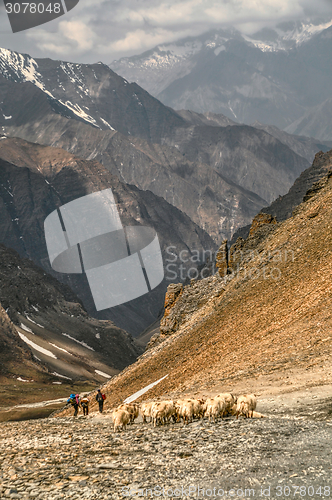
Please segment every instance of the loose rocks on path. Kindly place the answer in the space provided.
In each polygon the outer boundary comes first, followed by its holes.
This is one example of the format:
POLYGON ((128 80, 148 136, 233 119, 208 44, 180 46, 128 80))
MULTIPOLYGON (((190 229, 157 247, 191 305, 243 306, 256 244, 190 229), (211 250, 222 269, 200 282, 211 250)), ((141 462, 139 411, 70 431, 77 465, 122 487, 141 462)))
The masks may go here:
POLYGON ((302 418, 273 416, 265 419, 226 419, 210 425, 207 421, 196 421, 186 426, 181 423, 152 428, 150 424, 136 423, 127 427, 127 431, 114 434, 110 418, 102 417, 58 418, 0 424, 0 498, 35 499, 55 500, 64 498, 77 499, 87 499, 150 498, 243 498, 248 496, 262 498, 332 498, 331 470, 332 422, 328 420, 320 421, 302 418))

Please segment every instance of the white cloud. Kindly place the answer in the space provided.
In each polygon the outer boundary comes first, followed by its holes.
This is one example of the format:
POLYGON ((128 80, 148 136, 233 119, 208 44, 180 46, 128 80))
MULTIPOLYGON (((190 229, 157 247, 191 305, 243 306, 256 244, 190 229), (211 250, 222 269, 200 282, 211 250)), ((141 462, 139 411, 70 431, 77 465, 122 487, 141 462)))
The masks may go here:
MULTIPOLYGON (((125 53, 135 51, 143 51, 149 48, 165 42, 169 42, 179 38, 174 32, 160 28, 148 33, 141 29, 140 29, 127 33, 125 37, 112 43, 108 46, 101 49, 105 52, 125 53)), ((186 36, 186 33, 182 33, 180 37, 186 36)))
POLYGON ((56 33, 48 32, 41 28, 27 33, 27 38, 36 42, 41 50, 53 53, 57 56, 64 56, 70 52, 78 55, 84 53, 93 49, 95 44, 99 39, 92 29, 81 21, 70 21, 64 20, 59 22, 58 26, 58 30, 56 33))
POLYGON ((320 16, 328 20, 332 18, 332 0, 254 0, 162 0, 162 2, 155 0, 82 0, 79 4, 65 16, 39 27, 16 34, 8 34, 8 21, 0 21, 0 42, 1 46, 28 53, 35 57, 62 58, 77 62, 95 62, 102 59, 106 64, 116 58, 141 52, 161 43, 170 42, 185 36, 198 35, 206 31, 231 25, 248 34, 266 26, 272 26, 282 21, 300 20, 310 16, 320 16))

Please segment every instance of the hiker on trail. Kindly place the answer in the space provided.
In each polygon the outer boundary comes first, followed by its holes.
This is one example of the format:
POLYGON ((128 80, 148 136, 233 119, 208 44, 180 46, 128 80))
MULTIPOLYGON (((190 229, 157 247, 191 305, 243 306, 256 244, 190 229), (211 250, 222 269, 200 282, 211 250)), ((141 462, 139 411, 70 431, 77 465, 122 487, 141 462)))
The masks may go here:
POLYGON ((80 400, 80 404, 83 410, 83 415, 86 416, 88 415, 89 411, 89 399, 86 394, 80 400))
POLYGON ((76 417, 78 413, 79 405, 79 395, 77 394, 71 394, 68 400, 67 399, 67 403, 69 403, 73 406, 74 410, 74 417, 76 417))
POLYGON ((100 389, 99 388, 96 397, 96 401, 98 402, 99 406, 99 412, 102 413, 103 411, 103 407, 104 401, 106 398, 105 394, 102 394, 100 389))

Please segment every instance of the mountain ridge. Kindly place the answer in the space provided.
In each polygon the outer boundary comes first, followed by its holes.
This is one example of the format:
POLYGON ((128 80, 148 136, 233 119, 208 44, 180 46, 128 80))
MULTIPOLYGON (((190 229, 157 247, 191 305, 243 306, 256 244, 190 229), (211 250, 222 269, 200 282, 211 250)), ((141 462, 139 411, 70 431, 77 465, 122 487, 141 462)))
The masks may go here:
MULTIPOLYGON (((195 116, 196 123, 192 122, 194 115, 183 115, 174 112, 152 98, 146 96, 148 110, 143 102, 134 109, 127 109, 128 120, 133 115, 132 132, 137 131, 137 125, 148 113, 153 114, 153 106, 157 106, 159 126, 154 131, 156 142, 152 143, 146 140, 149 128, 140 127, 140 138, 124 135, 116 130, 103 130, 77 119, 76 115, 65 114, 47 93, 39 88, 42 84, 35 85, 31 82, 13 83, 4 78, 0 80, 0 91, 3 112, 0 121, 4 133, 10 136, 17 136, 30 141, 64 148, 86 159, 96 159, 121 180, 136 185, 139 189, 152 191, 183 211, 212 236, 218 243, 225 237, 229 238, 238 227, 249 222, 258 210, 277 195, 285 193, 297 176, 297 172, 292 173, 290 178, 283 165, 297 163, 304 170, 308 164, 304 158, 295 156, 293 150, 281 142, 274 148, 275 140, 271 136, 268 142, 263 138, 264 134, 257 129, 247 128, 256 143, 254 150, 248 151, 242 139, 241 147, 231 152, 232 158, 241 170, 246 169, 249 160, 251 171, 253 166, 262 170, 257 179, 257 186, 249 181, 250 176, 245 177, 246 184, 241 186, 242 178, 233 180, 227 171, 219 172, 218 161, 212 160, 213 155, 220 156, 222 144, 218 144, 213 137, 225 134, 224 128, 219 125, 230 123, 215 115, 207 119, 195 116), (205 139, 205 145, 200 140, 200 147, 211 151, 202 151, 200 162, 188 154, 184 143, 189 143, 199 126, 203 127, 205 139), (273 172, 266 160, 266 146, 269 142, 269 155, 273 158, 279 150, 284 150, 281 168, 284 174, 273 172), (19 103, 23 97, 27 104, 23 110, 19 103), (272 185, 272 180, 280 184, 276 192, 272 185), (192 192, 199 199, 198 205, 193 202, 192 192), (268 191, 260 188, 263 178, 268 191), (209 124, 217 125, 208 133, 209 124), (218 211, 218 221, 214 216, 216 206, 218 211)), ((109 82, 107 70, 102 68, 104 89, 108 88, 108 95, 113 93, 115 82, 121 82, 121 91, 126 93, 126 103, 134 96, 125 81, 119 77, 111 76, 109 82)), ((73 78, 72 93, 76 95, 71 104, 88 105, 90 101, 80 89, 74 92, 77 81, 73 78)), ((63 87, 64 82, 56 80, 47 82, 54 94, 53 85, 63 87)), ((85 85, 87 86, 93 69, 87 65, 85 85)), ((77 76, 84 79, 80 71, 81 66, 77 65, 77 76)), ((98 101, 99 108, 106 98, 104 94, 98 101)), ((122 104, 114 114, 122 116, 122 104)), ((54 68, 61 68, 61 62, 54 62, 54 68)), ((120 120, 119 127, 123 130, 125 124, 120 120)), ((76 65, 71 65, 72 73, 76 65)))
MULTIPOLYGON (((319 126, 319 111, 325 101, 331 98, 328 81, 332 77, 326 61, 331 49, 330 35, 332 28, 332 22, 326 20, 318 24, 281 24, 277 29, 267 29, 251 36, 245 36, 235 30, 213 30, 196 37, 158 46, 140 55, 121 59, 110 64, 115 71, 132 81, 136 81, 159 99, 165 104, 175 109, 188 109, 201 113, 211 111, 224 114, 231 119, 248 124, 259 121, 299 135, 308 135, 320 140, 332 140, 331 134, 319 126), (309 113, 313 114, 312 123, 308 123, 307 117, 309 113)), ((325 111, 329 117, 330 112, 325 111)))

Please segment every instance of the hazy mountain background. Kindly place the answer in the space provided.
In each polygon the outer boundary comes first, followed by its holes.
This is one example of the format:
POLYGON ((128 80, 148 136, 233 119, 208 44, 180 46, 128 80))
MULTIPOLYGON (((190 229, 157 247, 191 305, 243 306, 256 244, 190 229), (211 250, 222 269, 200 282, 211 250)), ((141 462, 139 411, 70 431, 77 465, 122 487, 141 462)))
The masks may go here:
POLYGON ((328 19, 311 22, 290 22, 278 24, 275 29, 266 28, 249 36, 244 35, 234 29, 213 30, 196 37, 185 38, 173 43, 159 45, 143 54, 120 59, 109 64, 112 69, 130 81, 135 81, 165 104, 175 109, 188 109, 201 113, 208 112, 221 113, 240 123, 250 124, 256 121, 269 125, 273 125, 292 134, 310 136, 323 141, 332 139, 330 123, 332 110, 332 95, 330 83, 332 73, 330 59, 332 40, 332 21, 328 19))
POLYGON ((178 113, 159 102, 136 84, 130 84, 103 64, 83 65, 47 60, 39 60, 3 49, 0 53, 0 95, 2 110, 0 117, 3 133, 23 138, 29 141, 63 148, 85 159, 99 161, 109 171, 126 184, 132 184, 142 190, 150 190, 185 213, 218 243, 224 238, 230 238, 237 228, 248 223, 261 207, 287 192, 298 175, 309 166, 316 152, 321 149, 326 151, 329 147, 314 140, 264 130, 260 128, 239 126, 225 116, 213 114, 203 115, 185 112, 178 113))
MULTIPOLYGON (((0 141, 1 193, 1 242, 32 260, 71 288, 82 301, 90 314, 100 319, 112 320, 118 326, 136 335, 153 323, 162 311, 165 291, 169 281, 185 279, 177 273, 167 278, 151 293, 124 305, 97 313, 84 276, 54 273, 49 265, 43 231, 44 218, 56 208, 73 199, 108 187, 112 187, 124 225, 142 224, 154 227, 159 236, 165 263, 168 256, 167 248, 172 246, 178 256, 184 250, 190 255, 197 250, 201 256, 206 249, 213 253, 224 238, 231 238, 237 229, 249 223, 258 211, 279 196, 286 193, 300 174, 309 167, 316 152, 322 149, 327 152, 329 145, 313 139, 291 135, 276 128, 256 122, 255 126, 241 125, 224 115, 213 113, 177 112, 163 104, 135 83, 129 83, 104 64, 84 65, 46 59, 35 60, 29 56, 2 49, 0 53, 0 123, 3 135, 0 141)), ((185 271, 193 266, 189 259, 184 265, 185 271)), ((177 259, 176 267, 183 264, 177 259)))

